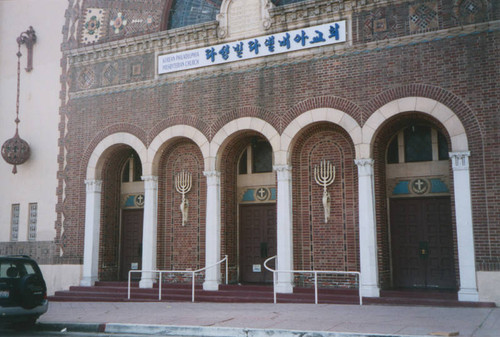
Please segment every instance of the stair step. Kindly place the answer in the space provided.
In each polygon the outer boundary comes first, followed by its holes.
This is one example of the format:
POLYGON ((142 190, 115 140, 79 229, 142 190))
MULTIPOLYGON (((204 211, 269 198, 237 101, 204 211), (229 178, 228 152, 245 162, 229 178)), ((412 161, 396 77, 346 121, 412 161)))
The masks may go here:
MULTIPOLYGON (((153 288, 139 288, 139 282, 131 282, 131 299, 128 299, 128 282, 97 282, 94 287, 72 286, 68 291, 57 291, 54 295, 49 297, 49 301, 60 302, 66 301, 81 302, 157 302, 159 289, 156 283, 153 288)), ((451 307, 496 307, 493 302, 460 302, 457 297, 457 293, 453 291, 389 290, 383 290, 379 298, 363 298, 363 304, 394 305, 417 305, 451 307)), ((219 291, 204 291, 199 283, 195 288, 195 302, 247 303, 273 303, 274 297, 272 285, 220 285, 219 291)), ((318 303, 339 304, 359 304, 358 289, 318 289, 318 303)), ((192 301, 192 283, 182 283, 180 284, 162 284, 161 301, 192 301)), ((314 288, 295 287, 292 294, 277 294, 277 303, 315 303, 314 288)))

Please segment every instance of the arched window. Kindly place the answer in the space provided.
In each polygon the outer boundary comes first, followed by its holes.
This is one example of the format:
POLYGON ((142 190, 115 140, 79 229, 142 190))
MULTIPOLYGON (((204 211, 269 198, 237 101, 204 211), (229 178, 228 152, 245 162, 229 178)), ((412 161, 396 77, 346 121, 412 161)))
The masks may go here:
POLYGON ((126 183, 128 182, 141 181, 142 171, 142 165, 138 155, 134 150, 123 166, 122 177, 122 182, 126 183))
POLYGON ((437 130, 429 126, 416 124, 405 128, 401 130, 393 137, 388 146, 386 160, 388 164, 407 163, 429 161, 444 160, 448 160, 448 144, 445 136, 437 130))
POLYGON ((272 3, 276 6, 281 6, 289 4, 301 2, 306 0, 272 0, 272 3))
POLYGON ((269 142, 263 140, 253 139, 250 145, 245 149, 240 157, 238 167, 238 174, 244 174, 263 173, 272 172, 272 148, 269 142))
POLYGON ((222 0, 173 0, 168 16, 168 20, 167 29, 172 29, 216 20, 216 16, 220 11, 222 0))

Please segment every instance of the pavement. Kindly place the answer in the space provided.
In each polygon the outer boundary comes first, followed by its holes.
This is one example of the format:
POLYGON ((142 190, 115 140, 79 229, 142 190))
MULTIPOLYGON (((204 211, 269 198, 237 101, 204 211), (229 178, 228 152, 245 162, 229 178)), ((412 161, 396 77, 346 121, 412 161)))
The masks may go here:
POLYGON ((56 331, 65 331, 152 334, 167 336, 236 337, 286 336, 309 337, 428 336, 439 332, 443 336, 454 336, 458 331, 458 336, 477 337, 500 337, 500 308, 455 308, 412 306, 305 304, 220 303, 152 302, 51 302, 47 313, 39 318, 38 324, 41 329, 56 331))

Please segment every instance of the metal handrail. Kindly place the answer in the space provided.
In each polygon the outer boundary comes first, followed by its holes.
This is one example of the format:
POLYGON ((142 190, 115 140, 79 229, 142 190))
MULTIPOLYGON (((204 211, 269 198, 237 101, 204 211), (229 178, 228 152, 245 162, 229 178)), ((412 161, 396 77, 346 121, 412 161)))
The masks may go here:
POLYGON ((264 261, 264 267, 269 271, 273 273, 273 283, 274 301, 275 305, 277 303, 277 299, 276 282, 277 282, 276 277, 278 273, 314 273, 315 299, 315 304, 318 304, 318 291, 317 274, 338 274, 353 275, 357 275, 358 279, 358 290, 360 305, 362 305, 361 287, 359 287, 360 277, 360 272, 352 271, 339 271, 317 270, 278 270, 272 269, 266 265, 270 260, 274 259, 278 256, 274 256, 269 258, 264 261))
POLYGON ((129 270, 128 275, 128 298, 130 301, 131 293, 131 277, 132 273, 144 273, 142 272, 151 273, 159 273, 159 291, 158 300, 161 300, 162 296, 161 294, 162 284, 162 274, 178 273, 182 274, 182 273, 186 274, 187 273, 191 274, 192 280, 192 302, 196 301, 195 300, 195 274, 214 267, 220 264, 225 261, 226 270, 225 277, 225 283, 228 284, 228 257, 227 255, 221 260, 216 263, 206 267, 195 270, 134 270, 129 270))

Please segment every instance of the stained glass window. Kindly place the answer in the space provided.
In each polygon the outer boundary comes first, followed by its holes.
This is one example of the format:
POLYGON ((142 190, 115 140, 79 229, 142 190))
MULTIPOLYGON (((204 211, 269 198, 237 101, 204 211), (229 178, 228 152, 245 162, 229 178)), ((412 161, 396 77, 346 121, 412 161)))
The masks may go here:
POLYGON ((272 148, 269 142, 265 141, 259 141, 252 145, 252 173, 257 173, 272 172, 272 148))
POLYGON ((306 0, 272 0, 271 2, 275 5, 277 6, 281 6, 289 4, 301 2, 306 0))
POLYGON ((175 0, 172 5, 170 11, 168 25, 167 29, 172 29, 216 20, 216 16, 220 11, 222 0, 175 0))
POLYGON ((405 162, 413 162, 428 161, 432 161, 432 150, 431 127, 415 125, 408 128, 404 130, 405 152, 405 162))

